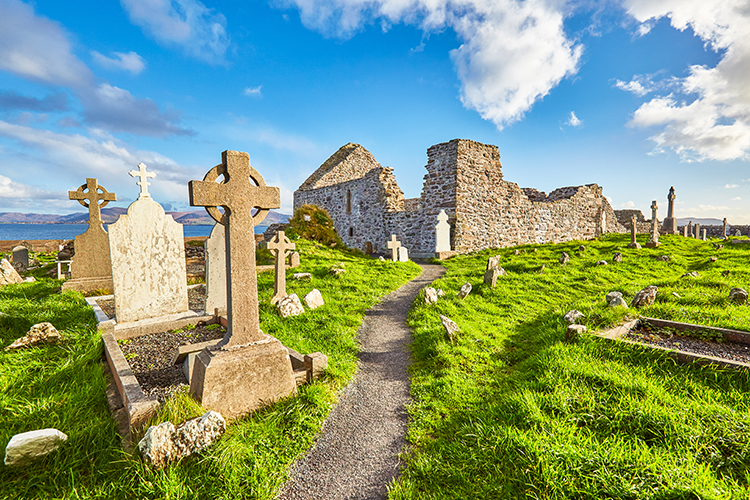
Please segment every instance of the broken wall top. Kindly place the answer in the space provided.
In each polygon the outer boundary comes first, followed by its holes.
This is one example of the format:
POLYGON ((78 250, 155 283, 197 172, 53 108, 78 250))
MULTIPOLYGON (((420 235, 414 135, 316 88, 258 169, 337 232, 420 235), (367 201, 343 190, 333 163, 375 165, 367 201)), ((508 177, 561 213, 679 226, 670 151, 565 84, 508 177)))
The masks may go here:
POLYGON ((365 176, 369 171, 381 167, 372 154, 359 144, 349 143, 340 148, 319 167, 297 190, 302 191, 307 191, 338 184, 365 176))

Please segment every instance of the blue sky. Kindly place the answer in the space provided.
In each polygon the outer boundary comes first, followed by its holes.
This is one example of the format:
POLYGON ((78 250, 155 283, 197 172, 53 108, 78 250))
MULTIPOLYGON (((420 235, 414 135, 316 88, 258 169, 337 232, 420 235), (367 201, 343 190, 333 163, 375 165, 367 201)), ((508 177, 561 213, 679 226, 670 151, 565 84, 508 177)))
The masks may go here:
POLYGON ((279 0, 247 2, 181 0, 51 1, 0 0, 0 211, 67 213, 83 209, 66 195, 93 176, 119 197, 115 206, 126 206, 139 192, 128 172, 141 161, 158 174, 149 188, 154 198, 170 210, 188 210, 187 181, 201 178, 226 149, 246 151, 268 184, 282 188, 282 212, 291 213, 293 192, 322 162, 348 141, 364 145, 383 166, 391 166, 406 197, 420 196, 428 146, 458 137, 498 145, 506 180, 548 192, 563 186, 599 183, 615 208, 639 208, 649 217, 651 200, 657 199, 664 218, 669 187, 677 189, 676 216, 728 218, 731 223, 750 223, 750 8, 746 1, 662 0, 576 1, 554 0, 279 0))

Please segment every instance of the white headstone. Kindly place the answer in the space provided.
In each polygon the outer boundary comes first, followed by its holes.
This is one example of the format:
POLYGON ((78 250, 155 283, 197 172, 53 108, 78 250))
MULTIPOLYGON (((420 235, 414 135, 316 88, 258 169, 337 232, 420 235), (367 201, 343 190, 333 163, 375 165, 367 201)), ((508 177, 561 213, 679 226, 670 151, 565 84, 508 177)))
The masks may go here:
POLYGON ((402 246, 398 248, 398 260, 401 262, 408 262, 409 260, 408 253, 408 249, 402 246))
POLYGON ((189 308, 188 303, 183 227, 167 214, 162 207, 150 197, 147 191, 147 178, 151 176, 142 167, 137 175, 141 178, 141 193, 138 199, 130 205, 126 214, 121 215, 118 221, 109 225, 109 239, 112 267, 112 274, 115 299, 116 319, 118 323, 128 322, 186 312, 189 308))
POLYGON ((441 210, 437 218, 438 222, 435 228, 436 230, 436 247, 435 252, 446 252, 451 250, 450 239, 450 226, 448 223, 448 217, 444 210, 441 210))
POLYGON ((205 309, 207 314, 213 313, 215 309, 218 309, 220 314, 225 314, 227 309, 226 257, 226 249, 225 226, 217 223, 213 228, 209 237, 205 243, 205 264, 206 298, 205 309))

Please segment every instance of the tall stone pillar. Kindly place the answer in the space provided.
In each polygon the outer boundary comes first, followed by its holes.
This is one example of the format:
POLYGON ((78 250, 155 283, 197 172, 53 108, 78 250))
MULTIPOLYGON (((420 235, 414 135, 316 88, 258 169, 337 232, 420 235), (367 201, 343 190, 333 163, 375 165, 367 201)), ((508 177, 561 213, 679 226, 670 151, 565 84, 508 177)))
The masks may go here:
POLYGON ((674 201, 676 197, 675 194, 674 187, 671 187, 667 196, 668 202, 668 215, 664 220, 662 226, 662 234, 677 234, 677 223, 674 217, 674 201))

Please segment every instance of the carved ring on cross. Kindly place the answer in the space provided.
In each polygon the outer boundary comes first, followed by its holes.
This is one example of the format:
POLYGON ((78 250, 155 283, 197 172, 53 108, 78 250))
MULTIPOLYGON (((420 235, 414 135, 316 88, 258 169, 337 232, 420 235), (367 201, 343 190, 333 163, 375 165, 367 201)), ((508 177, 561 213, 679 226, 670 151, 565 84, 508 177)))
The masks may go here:
MULTIPOLYGON (((209 170, 202 180, 209 182, 215 182, 220 175, 224 176, 224 184, 228 179, 226 165, 219 164, 209 170)), ((226 225, 227 221, 227 216, 219 211, 218 206, 205 206, 207 212, 218 224, 226 225)), ((262 176, 251 166, 249 166, 250 174, 250 179, 259 187, 266 187, 266 184, 262 176)), ((265 219, 270 209, 259 209, 253 216, 253 224, 258 225, 265 219)))
MULTIPOLYGON (((98 194, 101 194, 99 206, 101 208, 105 207, 111 201, 106 199, 109 193, 103 186, 98 186, 96 190, 98 194)), ((89 208, 90 204, 86 201, 87 197, 86 199, 76 199, 83 207, 89 208)), ((78 188, 76 192, 83 194, 87 189, 87 184, 83 184, 78 188)))

